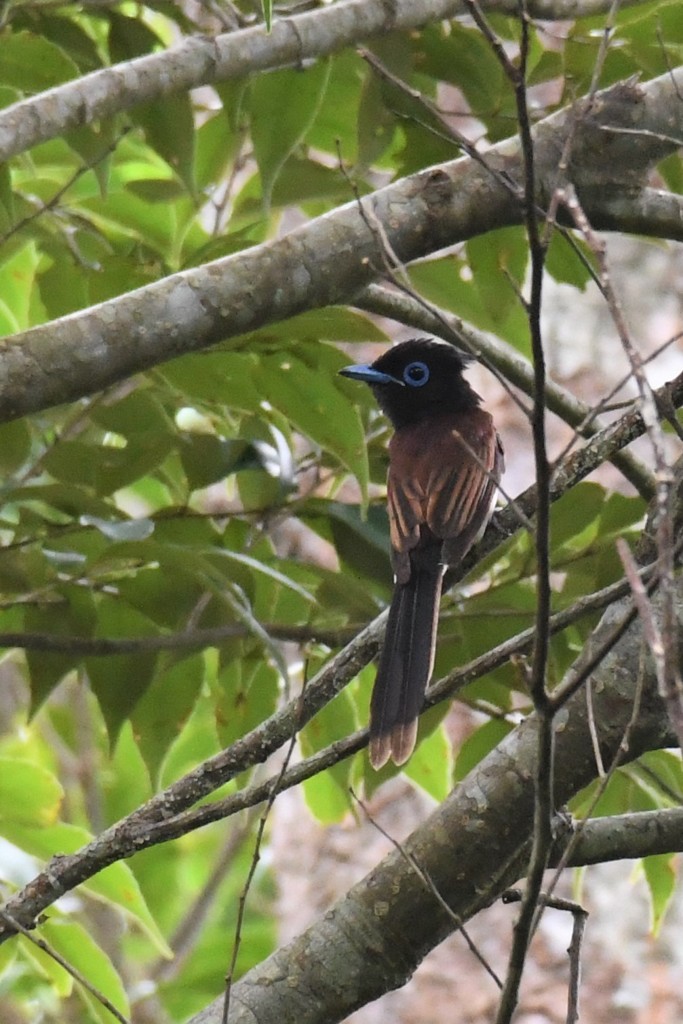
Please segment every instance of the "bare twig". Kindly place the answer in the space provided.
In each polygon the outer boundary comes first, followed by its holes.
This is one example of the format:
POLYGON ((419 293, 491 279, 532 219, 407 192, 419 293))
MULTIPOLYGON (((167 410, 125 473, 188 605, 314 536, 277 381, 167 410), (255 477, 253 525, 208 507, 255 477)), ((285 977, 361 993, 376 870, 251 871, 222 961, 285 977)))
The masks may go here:
POLYGON ((625 727, 621 741, 608 769, 599 780, 584 819, 576 823, 575 829, 555 866, 556 870, 548 887, 549 893, 553 892, 566 865, 570 863, 574 852, 580 843, 583 831, 590 816, 600 800, 613 776, 626 757, 629 749, 630 738, 638 720, 642 699, 645 674, 644 667, 644 658, 645 646, 641 650, 641 656, 638 676, 634 694, 633 706, 629 720, 625 727))
MULTIPOLYGON (((674 547, 672 505, 673 472, 667 456, 656 395, 647 378, 642 357, 632 342, 621 306, 611 281, 604 242, 593 230, 580 204, 573 188, 567 187, 564 198, 567 208, 594 252, 600 268, 603 291, 623 348, 628 358, 638 391, 643 417, 653 453, 657 486, 656 541, 658 554, 660 583, 663 601, 661 634, 657 639, 657 672, 660 690, 666 702, 679 742, 683 747, 683 687, 678 660, 678 622, 676 609, 674 579, 674 547)), ((644 602, 641 595, 639 609, 642 614, 646 614, 644 602)))
POLYGON ((527 308, 534 372, 533 409, 531 419, 537 492, 535 549, 537 566, 536 576, 537 594, 535 632, 529 687, 537 716, 538 752, 535 788, 533 841, 527 872, 526 888, 518 919, 515 925, 507 972, 497 1015, 497 1024, 509 1024, 517 1004, 519 987, 530 941, 534 930, 542 882, 552 843, 552 817, 554 809, 554 755, 553 709, 546 688, 546 675, 550 638, 549 623, 551 610, 550 563, 550 497, 551 471, 547 454, 545 423, 546 409, 546 368, 541 327, 542 294, 547 238, 540 235, 536 205, 536 181, 534 147, 527 98, 526 74, 530 40, 528 17, 524 0, 518 4, 521 30, 519 64, 512 62, 474 0, 465 0, 465 4, 496 55, 514 91, 522 153, 524 185, 524 218, 529 245, 531 265, 530 295, 527 308))
POLYGON ((57 963, 81 986, 115 1018, 121 1024, 131 1024, 128 1020, 111 1002, 105 995, 101 992, 76 968, 72 965, 44 940, 37 936, 15 919, 4 909, 0 907, 0 917, 8 928, 21 934, 25 939, 38 948, 57 963))
MULTIPOLYGON (((567 1024, 575 1024, 579 1019, 579 999, 581 956, 582 944, 588 913, 582 906, 572 901, 542 893, 539 896, 539 906, 555 909, 571 913, 573 921, 571 942, 568 951, 570 971, 568 990, 567 1024)), ((511 889, 502 894, 502 902, 507 903, 518 902, 522 900, 522 891, 517 889, 511 889)))
MULTIPOLYGON (((294 729, 280 770, 266 802, 257 827, 252 858, 244 885, 238 901, 238 910, 229 968, 226 977, 222 1019, 224 1024, 228 1024, 231 994, 242 936, 242 930, 247 900, 260 858, 261 847, 267 821, 276 798, 281 789, 281 784, 293 755, 300 721, 297 721, 294 729)), ((300 710, 303 711, 306 681, 305 678, 299 700, 300 710)))
POLYGON ((667 655, 667 649, 675 640, 669 639, 668 644, 664 639, 663 630, 666 626, 666 618, 662 616, 662 630, 658 626, 648 594, 629 548, 624 539, 620 538, 615 543, 632 592, 635 605, 642 622, 643 631, 649 650, 654 662, 660 695, 665 702, 673 726, 679 741, 679 745, 683 750, 683 706, 681 700, 683 692, 683 685, 677 663, 671 669, 667 655))

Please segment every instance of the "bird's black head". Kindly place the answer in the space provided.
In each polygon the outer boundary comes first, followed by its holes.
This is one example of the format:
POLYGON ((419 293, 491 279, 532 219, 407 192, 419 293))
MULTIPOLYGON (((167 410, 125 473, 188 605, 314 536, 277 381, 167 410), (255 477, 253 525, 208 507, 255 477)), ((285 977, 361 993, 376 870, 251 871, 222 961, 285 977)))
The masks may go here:
POLYGON ((481 399, 463 377, 463 371, 469 359, 448 343, 420 338, 400 343, 382 355, 370 365, 353 365, 340 370, 342 375, 368 383, 372 389, 379 405, 397 428, 418 422, 428 417, 442 413, 461 411, 478 406, 481 399))

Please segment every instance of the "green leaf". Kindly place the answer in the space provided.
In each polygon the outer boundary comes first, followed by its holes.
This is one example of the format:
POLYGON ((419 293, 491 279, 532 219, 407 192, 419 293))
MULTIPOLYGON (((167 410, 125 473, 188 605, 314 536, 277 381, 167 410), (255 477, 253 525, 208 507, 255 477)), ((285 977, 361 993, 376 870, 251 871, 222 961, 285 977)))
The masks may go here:
MULTIPOLYGON (((377 342, 390 343, 390 337, 376 323, 363 313, 346 307, 336 306, 329 306, 322 309, 313 309, 278 323, 273 324, 235 340, 234 344, 241 344, 272 346, 275 342, 284 347, 290 347, 295 340, 323 342, 357 342, 362 343, 377 342)), ((316 346, 315 353, 309 357, 312 361, 326 357, 330 360, 339 360, 339 353, 334 350, 316 346)), ((339 366, 347 365, 339 361, 339 366)))
MULTIPOLYGON (((239 137, 233 126, 229 112, 222 108, 206 120, 196 131, 194 176, 199 190, 209 187, 224 174, 237 151, 239 141, 239 137)), ((244 89, 243 83, 239 82, 239 88, 244 89)))
POLYGON ((0 265, 0 295, 15 324, 14 330, 22 330, 31 326, 38 311, 36 304, 37 291, 35 287, 36 275, 40 260, 39 254, 33 242, 29 242, 0 265))
MULTIPOLYGON (((40 935, 69 965, 86 977, 91 985, 111 1002, 121 1014, 128 1016, 130 1007, 123 983, 111 960, 82 925, 77 922, 51 916, 39 928, 40 935)), ((44 961, 51 960, 42 950, 32 947, 28 953, 52 973, 54 971, 63 973, 63 979, 53 979, 58 991, 65 996, 73 983, 71 976, 59 965, 52 961, 49 965, 44 961)), ((104 1024, 111 1024, 113 1017, 83 986, 76 985, 75 990, 83 1000, 94 1018, 104 1024)))
POLYGON ((503 719, 494 718, 480 726, 463 742, 457 755, 454 773, 454 781, 460 781, 466 777, 502 740, 507 735, 512 731, 513 726, 503 719))
POLYGON ((137 105, 132 112, 133 119, 143 127, 147 141, 178 175, 190 193, 194 192, 194 122, 191 101, 188 93, 184 92, 167 96, 162 100, 137 105))
MULTIPOLYGON (((147 690, 153 678, 158 654, 153 651, 87 658, 85 663, 93 691, 97 697, 111 738, 116 738, 123 722, 128 718, 147 690)), ((96 635, 109 638, 124 637, 146 637, 154 634, 149 618, 137 612, 121 601, 112 600, 99 602, 96 635)))
POLYGON ((452 753, 451 746, 443 726, 439 726, 420 739, 413 754, 408 762, 403 768, 403 773, 438 802, 443 801, 451 790, 452 753))
MULTIPOLYGON (((530 356, 528 320, 520 302, 511 303, 510 294, 514 294, 509 282, 505 282, 506 294, 494 296, 494 306, 490 310, 484 300, 487 287, 491 285, 492 273, 487 274, 486 287, 478 288, 474 280, 472 269, 466 261, 456 254, 450 254, 445 257, 427 260, 410 265, 409 272, 411 283, 425 298, 446 309, 451 310, 465 320, 484 330, 491 330, 509 342, 525 355, 530 356), (504 322, 499 317, 505 309, 509 314, 504 322)), ((498 272, 494 267, 493 274, 498 272)))
POLYGON ((78 154, 84 165, 91 166, 93 172, 97 178, 103 196, 107 189, 114 145, 117 129, 117 121, 114 117, 99 123, 93 127, 85 125, 67 132, 64 137, 69 146, 78 154))
POLYGON ((582 482, 553 504, 551 515, 551 537, 554 554, 560 545, 566 545, 571 541, 574 550, 579 550, 597 533, 597 521, 605 500, 605 491, 601 485, 590 482, 582 482))
POLYGON ((184 658, 171 666, 162 666, 136 706, 132 715, 132 723, 139 748, 152 779, 156 780, 163 760, 171 744, 179 735, 192 710, 204 680, 204 662, 201 654, 184 658))
POLYGON ((643 859, 642 864, 650 895, 652 920, 651 929, 654 935, 658 934, 665 915, 670 905, 676 889, 677 873, 677 854, 651 855, 643 859))
POLYGON ((512 308, 520 304, 518 293, 522 287, 528 259, 528 246, 522 228, 512 227, 497 230, 468 240, 466 248, 474 283, 481 296, 482 305, 488 310, 494 322, 499 323, 506 320, 512 308))
POLYGON ((131 723, 127 721, 122 727, 110 759, 110 768, 102 782, 103 810, 105 819, 109 821, 117 821, 130 813, 151 797, 153 792, 150 777, 135 740, 131 723))
MULTIPOLYGON (((331 766, 324 772, 305 780, 303 786, 306 803, 313 814, 323 824, 339 823, 348 813, 350 804, 349 795, 351 761, 347 760, 331 766)), ((300 732, 299 739, 303 755, 307 757, 323 749, 354 731, 357 725, 353 703, 347 692, 343 691, 326 705, 300 732)))
POLYGON ((86 31, 86 27, 68 15, 62 16, 58 15, 54 16, 48 15, 43 8, 36 22, 40 27, 42 36, 60 47, 78 66, 82 74, 89 72, 102 66, 102 60, 94 40, 86 31))
POLYGON ((249 103, 254 151, 262 182, 264 207, 269 208, 274 184, 285 161, 304 138, 313 123, 326 91, 330 73, 330 60, 322 60, 304 70, 282 70, 258 77, 252 83, 249 103))
MULTIPOLYGON (((144 253, 156 252, 162 259, 171 259, 178 228, 177 203, 152 204, 136 196, 128 189, 111 187, 106 197, 88 198, 81 203, 80 213, 91 220, 95 228, 102 231, 119 246, 123 246, 124 240, 136 242, 144 253)), ((129 281, 136 276, 128 270, 129 281)), ((155 167, 155 177, 161 172, 155 167)))
MULTIPOLYGON (((62 599, 56 603, 26 607, 24 614, 24 627, 26 631, 58 636, 90 636, 93 630, 95 613, 92 596, 86 589, 62 586, 57 594, 62 599)), ((25 654, 30 680, 32 710, 36 710, 61 679, 80 664, 80 656, 76 655, 26 650, 25 654)))
POLYGON ((364 172, 376 164, 392 143, 396 131, 397 117, 387 104, 382 83, 374 73, 367 71, 358 107, 357 124, 357 163, 360 171, 364 172))
POLYGON ((19 470, 29 456, 31 449, 31 433, 25 419, 11 421, 0 425, 0 473, 4 481, 13 473, 19 470))
POLYGON ((27 507, 44 517, 45 522, 65 522, 72 519, 77 519, 82 514, 98 515, 104 518, 111 512, 111 506, 95 496, 87 493, 80 480, 81 486, 57 484, 31 484, 12 491, 13 501, 19 505, 27 507))
POLYGON ((126 189, 142 200, 149 203, 167 203, 172 202, 184 196, 186 191, 179 182, 171 178, 163 178, 132 181, 126 184, 126 189))
POLYGON ((12 227, 15 221, 15 198, 12 189, 12 179, 9 163, 0 163, 0 235, 4 236, 12 227))
POLYGON ((229 658, 219 672, 213 688, 216 722, 219 740, 222 746, 227 747, 269 717, 275 711, 279 686, 278 673, 260 658, 245 656, 244 644, 240 643, 234 647, 238 656, 229 658))
MULTIPOLYGON (((106 867, 96 875, 83 884, 84 888, 94 895, 130 914, 154 943, 158 951, 165 956, 172 956, 171 952, 147 906, 134 876, 128 865, 120 861, 106 867)), ((75 853, 92 840, 92 835, 84 828, 63 822, 59 822, 48 827, 38 828, 18 825, 6 826, 7 839, 15 845, 33 856, 49 861, 53 856, 75 853)))
POLYGON ((257 357, 235 352, 209 352, 199 355, 185 356, 161 367, 157 372, 182 394, 187 400, 192 399, 213 403, 220 407, 228 405, 232 410, 253 412, 261 409, 261 397, 252 379, 252 370, 257 362, 257 357))
POLYGON ((546 253, 545 266, 546 271, 558 282, 568 284, 583 291, 593 278, 591 271, 595 264, 595 256, 583 240, 573 235, 568 237, 556 230, 552 235, 550 244, 546 253))
POLYGON ((140 540, 146 539, 154 533, 155 526, 154 521, 145 517, 134 519, 105 519, 90 515, 84 515, 79 518, 82 525, 94 527, 108 539, 117 541, 140 540))
POLYGON ((163 41, 142 18, 125 16, 114 9, 108 13, 109 34, 108 38, 110 55, 113 62, 122 62, 151 52, 163 46, 163 41))
POLYGON ((676 193, 683 193, 683 160, 679 151, 672 154, 664 160, 658 166, 658 170, 667 186, 670 191, 676 193))
POLYGON ((329 533, 339 557, 357 574, 377 580, 386 585, 391 584, 390 550, 388 516, 384 502, 371 504, 364 516, 358 505, 313 498, 306 502, 302 519, 319 529, 321 521, 329 526, 329 533))
MULTIPOLYGON (((195 768, 202 762, 230 743, 220 743, 217 733, 217 726, 222 720, 220 709, 215 708, 213 700, 215 681, 207 668, 207 684, 211 689, 211 695, 200 693, 185 725, 176 739, 172 744, 162 766, 160 785, 165 787, 195 768)), ((273 695, 273 702, 277 699, 277 679, 273 695)))
POLYGON ((62 259, 53 261, 51 266, 38 275, 38 284, 41 298, 47 313, 52 318, 59 318, 84 307, 88 305, 89 300, 87 279, 82 270, 73 259, 62 259))
POLYGON ((62 786, 56 777, 46 769, 29 761, 1 757, 0 762, 0 833, 4 834, 4 826, 7 821, 22 825, 37 826, 46 826, 55 822, 59 814, 64 793, 62 786))
POLYGON ((500 119, 498 130, 491 133, 494 140, 503 131, 509 135, 510 127, 507 118, 501 119, 502 111, 512 113, 512 92, 500 63, 493 50, 479 29, 465 26, 456 21, 450 21, 446 32, 441 25, 432 25, 415 39, 415 66, 421 73, 457 86, 463 92, 474 115, 491 126, 493 117, 500 119))
POLYGON ((335 54, 330 60, 331 68, 328 86, 314 122, 306 136, 306 143, 318 150, 332 154, 338 165, 340 148, 345 163, 352 165, 358 163, 355 155, 359 118, 358 109, 361 95, 368 72, 367 66, 357 53, 348 50, 335 54))
POLYGON ((175 432, 174 423, 159 400, 150 389, 140 387, 112 404, 99 404, 92 411, 91 416, 92 420, 108 430, 126 437, 138 434, 147 435, 152 432, 163 433, 175 432))
POLYGON ((21 31, 14 33, 5 32, 0 38, 0 82, 21 90, 28 94, 41 92, 61 83, 77 77, 79 73, 79 69, 75 62, 60 48, 44 37, 27 31, 21 31))
POLYGON ((251 468, 261 469, 263 464, 262 459, 257 448, 246 440, 219 438, 213 434, 184 434, 180 440, 180 456, 190 489, 203 488, 232 474, 251 468))

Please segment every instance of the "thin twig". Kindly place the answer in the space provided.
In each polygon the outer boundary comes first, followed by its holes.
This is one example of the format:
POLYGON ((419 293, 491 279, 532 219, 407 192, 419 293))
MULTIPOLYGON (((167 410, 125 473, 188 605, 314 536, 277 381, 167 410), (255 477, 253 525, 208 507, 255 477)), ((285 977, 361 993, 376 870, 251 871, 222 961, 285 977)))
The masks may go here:
MULTIPOLYGON (((611 280, 604 241, 594 232, 572 186, 568 186, 563 197, 566 207, 594 253, 599 266, 604 295, 623 348, 628 358, 640 398, 641 410, 654 457, 657 505, 655 537, 658 554, 660 581, 662 596, 662 626, 659 638, 657 673, 658 683, 681 747, 683 748, 683 681, 680 670, 678 652, 678 623, 676 607, 673 520, 672 510, 673 472, 667 456, 656 395, 647 378, 642 357, 632 342, 622 309, 611 280)), ((641 614, 646 613, 641 599, 641 614)))
POLYGON ((616 542, 617 550, 632 592, 634 602, 641 620, 643 631, 655 668, 659 692, 667 707, 668 714, 679 741, 679 745, 683 750, 683 720, 681 702, 681 682, 678 667, 674 668, 674 684, 672 688, 669 668, 667 662, 667 645, 664 640, 663 630, 658 627, 647 591, 637 571, 637 566, 629 548, 623 538, 618 538, 616 542))
POLYGON ((14 931, 20 933, 25 939, 38 948, 58 964, 121 1024, 130 1024, 129 1020, 117 1009, 105 995, 101 992, 76 968, 72 965, 46 942, 21 924, 4 909, 0 907, 0 916, 6 925, 14 931))
POLYGON ((113 142, 89 161, 85 162, 75 170, 71 176, 53 195, 49 200, 41 203, 39 207, 19 220, 6 231, 4 235, 0 237, 0 246, 4 245, 9 239, 32 223, 46 212, 54 209, 63 197, 76 182, 88 172, 94 169, 115 151, 123 138, 132 130, 130 126, 122 129, 113 142))
MULTIPOLYGON (((583 939, 588 913, 581 905, 573 901, 541 893, 539 897, 539 906, 571 913, 573 921, 570 945, 567 951, 569 959, 570 972, 568 990, 567 1024, 575 1024, 579 1019, 579 1004, 581 953, 583 939)), ((503 903, 520 902, 523 897, 520 889, 510 889, 503 893, 501 899, 503 903)))
MULTIPOLYGON (((281 784, 293 755, 300 721, 296 721, 285 756, 280 770, 266 802, 257 827, 253 853, 246 880, 238 901, 238 910, 229 968, 227 973, 222 1015, 222 1024, 228 1024, 231 994, 242 937, 242 931, 248 896, 260 858, 260 852, 267 821, 277 796, 281 791, 281 784)), ((304 697, 306 688, 305 678, 299 699, 300 711, 303 712, 304 697)))
POLYGON ((535 788, 533 838, 525 892, 514 931, 507 972, 496 1020, 498 1024, 509 1024, 517 1004, 519 988, 530 941, 536 923, 539 895, 552 843, 554 730, 553 711, 546 688, 546 677, 550 636, 549 623, 551 610, 550 563, 550 496, 551 470, 548 459, 545 425, 546 407, 546 368, 541 327, 542 296, 547 238, 541 237, 536 210, 536 182, 533 140, 527 98, 526 76, 530 42, 528 18, 524 0, 520 0, 519 11, 521 30, 519 65, 513 64, 474 0, 465 0, 466 5, 497 57, 514 90, 524 173, 524 217, 529 245, 531 265, 530 296, 527 308, 534 372, 534 400, 531 420, 537 492, 536 531, 537 592, 535 634, 530 675, 530 691, 537 717, 538 752, 535 788))
POLYGON ((584 817, 575 824, 574 831, 555 867, 554 873, 548 889, 549 894, 553 892, 566 866, 571 860, 573 854, 580 840, 584 827, 604 793, 610 781, 628 753, 631 735, 636 725, 640 711, 643 694, 645 675, 645 644, 642 645, 639 669, 635 691, 632 711, 618 748, 605 774, 599 781, 584 817))

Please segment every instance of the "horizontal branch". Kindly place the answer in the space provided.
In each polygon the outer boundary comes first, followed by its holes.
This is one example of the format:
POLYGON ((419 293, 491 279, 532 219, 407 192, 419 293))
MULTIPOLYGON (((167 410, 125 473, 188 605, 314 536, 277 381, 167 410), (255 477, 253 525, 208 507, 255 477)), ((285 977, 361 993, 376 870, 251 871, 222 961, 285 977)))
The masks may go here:
MULTIPOLYGON (((179 273, 96 306, 4 339, 0 354, 0 422, 88 395, 159 363, 288 318, 306 310, 349 301, 382 273, 387 250, 404 264, 491 229, 520 222, 523 214, 517 191, 522 169, 519 141, 515 136, 489 149, 483 162, 464 158, 421 171, 362 198, 363 211, 355 201, 308 222, 282 238, 179 273)), ((676 147, 670 138, 671 124, 679 124, 683 68, 643 85, 621 83, 595 96, 589 109, 582 100, 538 123, 533 132, 540 205, 547 206, 556 184, 558 160, 568 137, 572 137, 572 162, 567 172, 580 194, 584 210, 596 227, 602 226, 604 197, 620 190, 633 194, 651 165, 676 147)))
MULTIPOLYGON (((382 0, 350 0, 274 20, 270 33, 261 25, 211 37, 192 36, 171 48, 96 71, 9 106, 0 112, 0 162, 78 127, 108 119, 135 106, 204 85, 242 78, 254 73, 301 65, 308 61, 337 52, 352 44, 400 29, 413 29, 462 13, 462 0, 395 0, 389 5, 382 0)), ((531 16, 548 20, 563 19, 602 13, 610 9, 611 0, 531 0, 526 7, 531 16)), ((518 0, 488 0, 482 7, 514 15, 518 14, 518 0)), ((622 0, 624 7, 644 0, 622 0)))
MULTIPOLYGON (((6 649, 13 648, 41 652, 63 653, 77 657, 109 657, 113 655, 134 654, 167 650, 198 650, 220 645, 230 639, 255 635, 249 626, 241 623, 230 623, 222 626, 145 636, 107 638, 45 633, 0 631, 0 648, 6 649)), ((352 626, 339 629, 317 629, 312 626, 285 625, 265 622, 260 624, 264 634, 275 640, 303 644, 311 642, 320 643, 336 648, 349 641, 357 631, 352 626)))
MULTIPOLYGON (((625 859, 639 859, 644 857, 683 851, 683 808, 677 807, 591 819, 581 822, 580 834, 568 862, 570 866, 581 866, 625 859)), ((563 843, 553 852, 552 865, 559 862, 563 843)))

